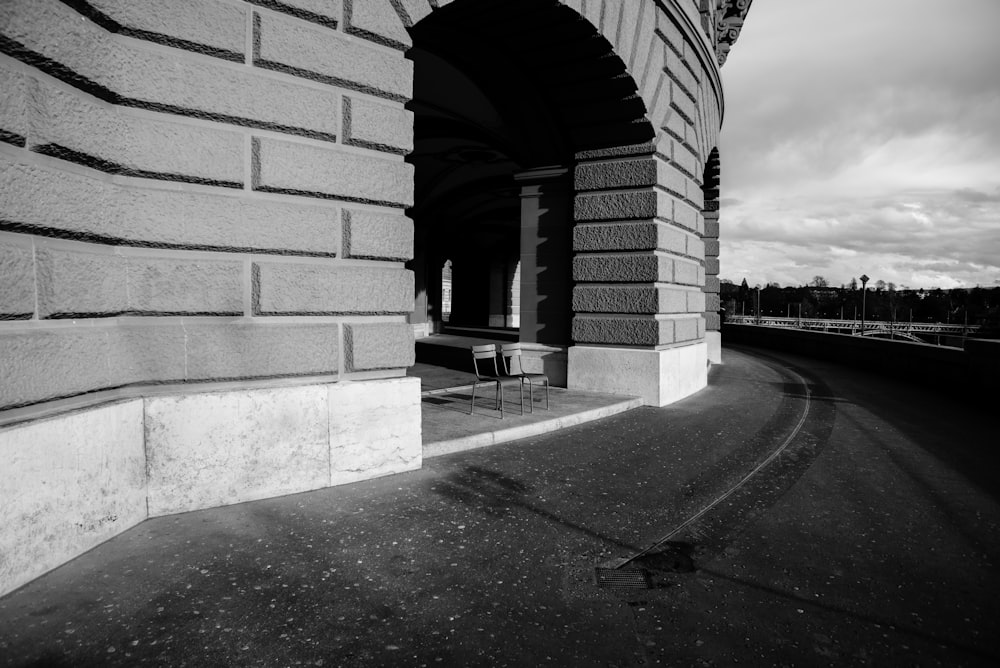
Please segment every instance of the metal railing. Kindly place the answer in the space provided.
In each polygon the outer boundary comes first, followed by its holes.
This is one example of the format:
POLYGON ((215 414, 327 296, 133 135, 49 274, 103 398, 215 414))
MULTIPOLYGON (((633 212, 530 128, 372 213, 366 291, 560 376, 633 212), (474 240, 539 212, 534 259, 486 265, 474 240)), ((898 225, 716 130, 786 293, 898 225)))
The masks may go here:
POLYGON ((912 335, 917 333, 965 336, 979 331, 980 326, 975 325, 891 321, 865 321, 863 333, 861 320, 851 320, 824 318, 805 318, 747 315, 730 315, 726 317, 726 322, 738 324, 753 324, 763 326, 828 331, 847 331, 856 335, 871 335, 899 333, 912 335))

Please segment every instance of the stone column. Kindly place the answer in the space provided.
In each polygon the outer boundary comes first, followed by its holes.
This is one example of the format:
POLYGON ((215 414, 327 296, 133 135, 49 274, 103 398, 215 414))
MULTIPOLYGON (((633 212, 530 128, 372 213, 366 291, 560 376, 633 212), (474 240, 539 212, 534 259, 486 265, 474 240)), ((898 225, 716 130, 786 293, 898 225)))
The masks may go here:
POLYGON ((515 179, 521 186, 521 234, 520 247, 521 269, 520 294, 520 342, 535 343, 561 346, 569 343, 571 317, 572 195, 568 178, 569 168, 554 166, 535 169, 515 174, 515 179))
POLYGON ((703 215, 705 222, 704 236, 706 277, 704 286, 705 300, 706 341, 708 345, 708 359, 713 364, 722 364, 721 345, 720 290, 719 267, 719 183, 720 169, 718 152, 716 148, 711 152, 705 168, 703 188, 704 196, 704 204, 703 215))
POLYGON ((701 186, 691 174, 646 147, 636 147, 633 155, 610 152, 579 156, 575 174, 574 246, 573 347, 569 348, 568 387, 573 388, 640 396, 647 405, 662 406, 693 393, 707 385, 707 348, 705 343, 704 292, 705 278, 701 186))

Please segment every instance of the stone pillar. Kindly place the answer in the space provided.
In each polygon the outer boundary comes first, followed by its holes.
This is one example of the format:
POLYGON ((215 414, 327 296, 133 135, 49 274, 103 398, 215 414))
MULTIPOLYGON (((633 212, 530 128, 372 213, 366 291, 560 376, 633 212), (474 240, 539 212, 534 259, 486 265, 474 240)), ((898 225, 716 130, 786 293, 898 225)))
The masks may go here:
POLYGON ((571 266, 572 244, 571 194, 567 167, 554 166, 535 169, 515 174, 515 180, 521 185, 520 298, 520 342, 561 346, 568 344, 570 336, 571 306, 571 266))
POLYGON ((573 388, 640 396, 646 405, 663 406, 699 390, 707 385, 707 347, 704 340, 705 280, 701 184, 650 148, 637 147, 631 156, 626 150, 580 155, 575 172, 574 250, 573 345, 569 350, 568 387, 573 388))
POLYGON ((708 345, 708 359, 713 364, 722 364, 721 345, 720 289, 719 268, 719 182, 720 170, 718 150, 714 149, 711 153, 705 167, 703 186, 704 198, 703 216, 705 221, 705 230, 704 235, 706 276, 704 289, 705 299, 706 341, 708 345))

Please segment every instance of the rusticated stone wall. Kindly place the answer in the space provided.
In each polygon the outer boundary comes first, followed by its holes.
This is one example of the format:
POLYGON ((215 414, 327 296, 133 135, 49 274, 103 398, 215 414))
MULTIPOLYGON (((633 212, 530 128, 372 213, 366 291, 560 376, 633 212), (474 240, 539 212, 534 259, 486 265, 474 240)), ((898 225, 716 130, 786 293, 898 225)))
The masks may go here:
POLYGON ((402 54, 409 41, 400 18, 388 3, 323 1, 129 0, 11 0, 0 5, 0 210, 0 376, 0 410, 100 390, 159 383, 311 376, 342 380, 364 371, 367 377, 401 375, 414 356, 405 316, 413 307, 413 278, 402 264, 413 256, 412 223, 403 212, 412 202, 412 168, 402 157, 412 148, 412 118, 402 105, 411 93, 412 67, 402 54))
MULTIPOLYGON (((404 106, 413 95, 410 29, 434 12, 461 0, 5 0, 0 3, 0 428, 0 513, 0 594, 151 515, 242 501, 412 469, 420 465, 419 382, 401 377, 414 360, 413 333, 406 319, 414 304, 413 225, 405 210, 414 204, 413 116, 404 106)), ((705 386, 706 294, 711 294, 713 228, 707 224, 704 175, 721 123, 722 101, 717 67, 735 38, 750 0, 562 0, 604 37, 595 71, 611 64, 601 89, 610 99, 588 100, 586 123, 572 126, 577 151, 573 168, 572 317, 568 372, 582 388, 641 393, 647 403, 660 406, 705 386), (622 125, 600 126, 604 104, 638 110, 646 142, 616 140, 622 125)), ((492 1, 493 12, 517 11, 547 0, 492 1)))
MULTIPOLYGON (((576 194, 573 277, 575 281, 573 339, 578 343, 660 349, 702 341, 705 334, 705 260, 702 176, 709 151, 716 144, 721 113, 721 90, 710 44, 683 12, 669 12, 653 0, 629 2, 573 2, 599 27, 625 62, 656 135, 651 143, 579 154, 575 175, 576 194)), ((695 3, 679 3, 684 9, 694 11, 695 3)))

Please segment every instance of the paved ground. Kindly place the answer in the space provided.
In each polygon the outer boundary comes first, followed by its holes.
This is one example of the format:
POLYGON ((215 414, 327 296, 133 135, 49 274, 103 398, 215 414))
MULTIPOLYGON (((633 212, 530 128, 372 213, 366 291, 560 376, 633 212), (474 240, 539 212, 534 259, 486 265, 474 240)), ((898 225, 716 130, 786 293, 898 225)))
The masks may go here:
POLYGON ((434 458, 421 471, 329 490, 152 520, 0 600, 0 665, 383 666, 890 665, 997 665, 1000 660, 1000 491, 995 414, 986 415, 942 396, 815 362, 726 349, 707 390, 665 409, 642 409, 524 441, 434 458), (605 589, 593 585, 593 565, 629 555, 669 534, 670 540, 639 561, 652 575, 652 589, 605 589), (715 503, 765 461, 758 474, 715 503))

